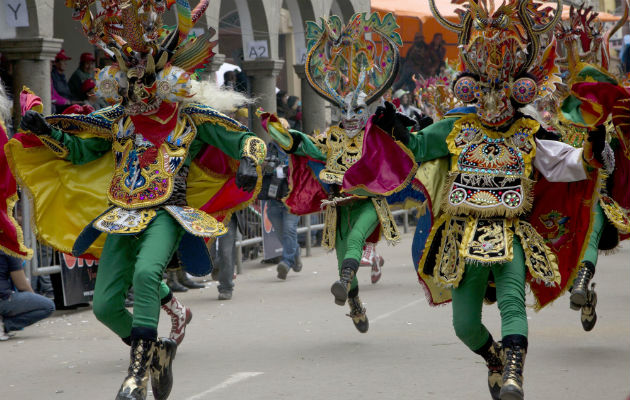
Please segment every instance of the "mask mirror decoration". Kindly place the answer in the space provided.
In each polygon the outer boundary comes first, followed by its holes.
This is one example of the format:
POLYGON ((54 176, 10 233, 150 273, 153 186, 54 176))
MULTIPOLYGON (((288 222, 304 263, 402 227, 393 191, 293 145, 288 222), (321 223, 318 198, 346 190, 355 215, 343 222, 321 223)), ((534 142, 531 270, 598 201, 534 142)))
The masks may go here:
POLYGON ((526 105, 534 101, 537 93, 537 87, 536 83, 533 79, 529 78, 518 78, 512 85, 511 93, 513 98, 520 104, 526 105))
POLYGON ((460 100, 465 103, 471 103, 476 100, 481 96, 480 88, 477 81, 473 77, 465 76, 460 78, 455 82, 454 87, 454 93, 456 97, 460 100))
POLYGON ((399 48, 403 42, 397 31, 399 27, 391 13, 384 16, 382 21, 377 13, 358 13, 353 16, 346 26, 338 16, 332 16, 317 23, 308 21, 306 36, 308 51, 305 68, 308 82, 318 94, 341 109, 343 116, 343 124, 347 132, 355 134, 363 128, 367 122, 367 106, 379 98, 393 82, 399 69, 399 48), (364 125, 357 129, 356 123, 364 125))

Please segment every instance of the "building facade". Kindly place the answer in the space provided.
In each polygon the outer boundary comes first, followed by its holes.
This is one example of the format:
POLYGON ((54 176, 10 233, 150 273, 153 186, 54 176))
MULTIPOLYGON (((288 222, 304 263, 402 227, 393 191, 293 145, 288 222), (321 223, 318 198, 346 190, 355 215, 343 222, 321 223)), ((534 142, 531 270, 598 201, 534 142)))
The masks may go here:
MULTIPOLYGON (((305 21, 336 14, 347 20, 356 12, 370 11, 370 0, 209 0, 209 6, 205 14, 205 24, 217 30, 218 45, 215 49, 216 55, 209 67, 210 71, 217 71, 225 61, 239 66, 249 77, 251 95, 257 99, 257 104, 268 111, 276 111, 275 91, 277 87, 301 97, 303 110, 303 129, 307 132, 325 128, 325 101, 317 96, 305 80, 303 65, 305 58, 305 21)), ((68 64, 68 77, 78 65, 80 54, 84 52, 95 52, 95 48, 82 36, 80 24, 71 19, 72 10, 65 7, 63 0, 19 0, 3 3, 0 9, 0 21, 15 20, 10 24, 0 24, 0 52, 10 64, 15 95, 25 84, 42 98, 46 112, 50 112, 50 65, 58 51, 63 48, 72 59, 68 64), (7 7, 10 2, 14 8, 7 7)), ((254 121, 252 127, 259 135, 266 137, 258 121, 254 121)), ((195 6, 199 0, 190 0, 191 6, 195 6)))

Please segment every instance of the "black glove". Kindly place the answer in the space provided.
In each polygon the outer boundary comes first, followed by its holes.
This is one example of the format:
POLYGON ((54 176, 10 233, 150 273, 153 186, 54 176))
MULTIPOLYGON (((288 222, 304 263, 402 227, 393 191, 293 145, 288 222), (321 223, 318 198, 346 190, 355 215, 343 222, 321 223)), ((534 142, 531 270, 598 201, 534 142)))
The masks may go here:
POLYGON ((420 114, 414 111, 414 118, 416 122, 415 127, 418 131, 421 130, 430 125, 433 124, 433 120, 431 117, 427 116, 420 115, 420 114))
POLYGON ((390 102, 386 102, 384 106, 379 106, 376 110, 372 121, 380 128, 385 132, 390 133, 393 127, 394 123, 394 119, 396 114, 396 110, 394 105, 390 102))
POLYGON ((20 124, 20 128, 25 131, 29 131, 37 135, 46 135, 50 136, 52 132, 52 128, 50 124, 48 124, 42 114, 31 110, 28 110, 22 118, 20 124))
POLYGON ((401 113, 397 113, 393 104, 389 102, 386 102, 385 107, 379 106, 376 111, 372 121, 383 130, 395 139, 400 141, 406 145, 409 143, 409 131, 407 128, 415 125, 416 121, 401 113))
POLYGON ((256 163, 251 158, 247 157, 242 157, 240 160, 240 164, 236 174, 235 183, 237 187, 247 192, 251 192, 255 189, 258 178, 258 174, 256 168, 256 163))
POLYGON ((604 125, 600 125, 594 130, 589 130, 587 139, 589 143, 590 142, 592 150, 592 154, 596 161, 603 165, 604 165, 603 152, 604 152, 606 136, 606 130, 604 125))

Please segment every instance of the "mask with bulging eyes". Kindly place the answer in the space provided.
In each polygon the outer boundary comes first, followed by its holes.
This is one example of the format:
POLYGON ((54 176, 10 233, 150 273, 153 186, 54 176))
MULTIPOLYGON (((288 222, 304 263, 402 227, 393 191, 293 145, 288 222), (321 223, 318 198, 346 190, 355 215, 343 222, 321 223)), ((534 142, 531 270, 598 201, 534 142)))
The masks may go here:
POLYGON ((365 103, 366 94, 362 92, 359 93, 353 92, 347 94, 344 100, 344 104, 341 108, 342 112, 342 120, 341 122, 347 136, 351 138, 355 136, 366 126, 369 116, 366 101, 365 103))

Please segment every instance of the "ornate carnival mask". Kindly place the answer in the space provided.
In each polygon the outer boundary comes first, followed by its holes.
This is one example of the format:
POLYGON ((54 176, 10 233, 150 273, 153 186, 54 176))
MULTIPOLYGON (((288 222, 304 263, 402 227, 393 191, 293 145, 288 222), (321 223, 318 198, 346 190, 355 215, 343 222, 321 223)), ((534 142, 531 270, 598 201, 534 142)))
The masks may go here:
POLYGON ((516 113, 515 105, 519 107, 531 103, 538 97, 554 91, 553 83, 559 80, 555 76, 555 42, 541 53, 540 36, 548 32, 560 19, 562 7, 561 0, 557 0, 556 14, 543 23, 539 23, 545 19, 542 11, 538 10, 539 5, 531 0, 509 0, 495 10, 492 2, 469 0, 461 14, 461 24, 456 24, 445 19, 440 15, 433 0, 429 0, 432 11, 437 20, 445 27, 458 33, 458 42, 460 47, 461 69, 466 73, 456 80, 453 87, 454 95, 464 103, 474 103, 477 109, 477 114, 481 121, 488 126, 498 127, 509 121, 516 113))
POLYGON ((342 125, 349 137, 353 137, 365 127, 369 118, 367 106, 378 99, 391 84, 397 73, 399 66, 398 46, 402 46, 402 39, 397 32, 398 26, 392 14, 388 14, 381 20, 378 14, 360 13, 354 15, 347 25, 343 25, 338 16, 332 16, 327 20, 321 19, 319 24, 307 21, 307 43, 309 50, 305 67, 308 81, 317 93, 340 108, 342 112, 342 125))
POLYGON ((344 102, 346 104, 346 108, 342 110, 342 119, 341 123, 347 135, 352 138, 358 134, 366 125, 369 117, 367 105, 365 102, 366 94, 362 92, 358 93, 354 92, 346 95, 344 102))
POLYGON ((66 0, 66 6, 74 9, 73 19, 80 20, 85 34, 92 43, 116 60, 117 63, 96 72, 96 93, 110 103, 122 103, 126 114, 133 115, 155 112, 163 102, 177 103, 191 96, 190 76, 210 61, 214 54, 212 50, 216 43, 209 40, 216 32, 212 29, 198 37, 188 36, 192 27, 205 11, 208 5, 208 0, 201 0, 192 11, 187 0, 177 0, 176 5, 177 26, 171 28, 162 25, 162 15, 174 2, 163 0, 66 0), (93 13, 91 7, 99 1, 101 8, 93 13))

